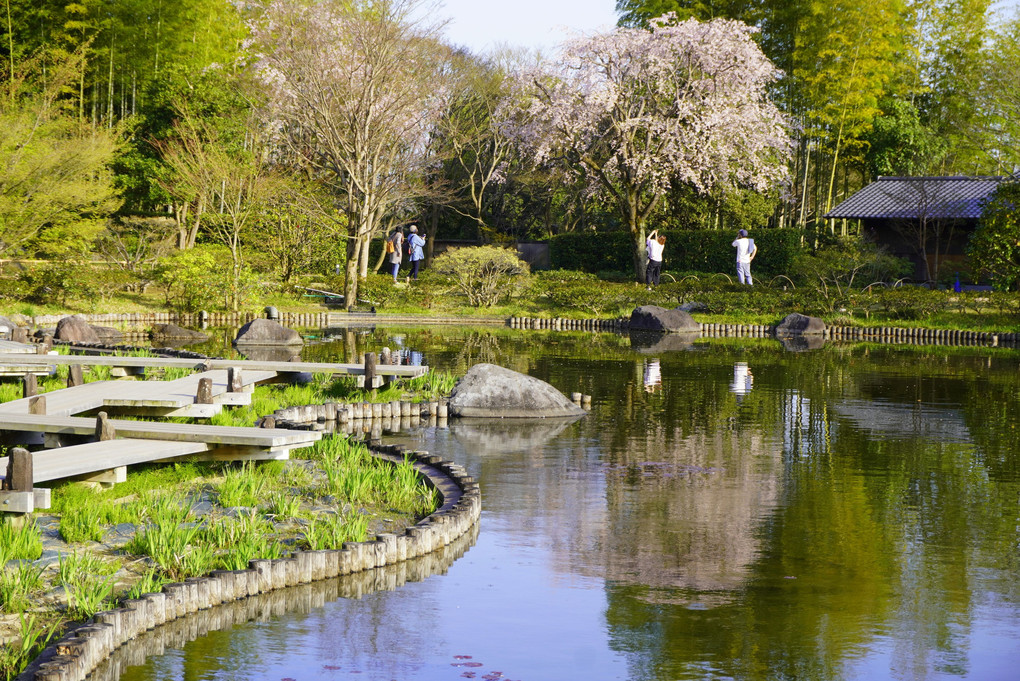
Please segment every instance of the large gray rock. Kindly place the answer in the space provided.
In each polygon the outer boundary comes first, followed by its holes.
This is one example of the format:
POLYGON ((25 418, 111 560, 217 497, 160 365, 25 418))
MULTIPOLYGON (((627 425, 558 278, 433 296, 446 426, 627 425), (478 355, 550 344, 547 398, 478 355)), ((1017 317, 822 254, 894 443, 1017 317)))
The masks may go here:
POLYGON ((792 313, 781 321, 775 330, 775 336, 816 335, 820 335, 824 333, 826 327, 823 321, 819 318, 802 315, 798 313, 792 313))
POLYGON ((73 343, 98 343, 102 341, 94 328, 86 322, 84 318, 79 315, 75 315, 62 318, 59 320, 53 335, 54 339, 61 340, 73 343))
POLYGON ((302 345, 303 341, 300 335, 295 331, 284 326, 278 322, 259 318, 246 324, 240 328, 234 341, 234 345, 263 345, 270 346, 293 345, 302 345))
POLYGON ((551 385, 538 379, 496 365, 483 363, 473 366, 454 388, 449 403, 450 416, 496 418, 531 418, 572 417, 585 414, 584 410, 577 406, 551 385))
POLYGON ((209 339, 208 335, 199 331, 190 329, 174 324, 155 324, 150 331, 149 335, 152 340, 160 341, 169 340, 193 342, 204 342, 209 339))
POLYGON ((10 339, 14 328, 17 326, 12 320, 4 316, 0 315, 0 338, 6 339, 10 339))
POLYGON ((688 312, 678 309, 669 309, 652 305, 636 307, 631 314, 629 329, 638 330, 677 333, 700 332, 700 324, 694 320, 688 312))

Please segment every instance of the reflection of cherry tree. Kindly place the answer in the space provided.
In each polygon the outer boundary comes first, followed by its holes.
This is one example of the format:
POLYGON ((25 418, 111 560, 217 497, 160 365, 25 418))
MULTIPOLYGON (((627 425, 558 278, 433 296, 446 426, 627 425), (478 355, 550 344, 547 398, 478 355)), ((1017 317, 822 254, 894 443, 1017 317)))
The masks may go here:
POLYGON ((606 195, 633 236, 635 273, 640 281, 644 267, 645 222, 669 188, 686 184, 701 192, 734 186, 765 190, 785 180, 788 137, 781 114, 767 96, 767 90, 779 74, 754 41, 751 28, 740 22, 718 19, 704 24, 694 20, 668 24, 668 15, 647 30, 624 28, 567 43, 560 62, 525 75, 524 81, 532 96, 526 121, 516 130, 537 162, 563 161, 592 191, 606 195))

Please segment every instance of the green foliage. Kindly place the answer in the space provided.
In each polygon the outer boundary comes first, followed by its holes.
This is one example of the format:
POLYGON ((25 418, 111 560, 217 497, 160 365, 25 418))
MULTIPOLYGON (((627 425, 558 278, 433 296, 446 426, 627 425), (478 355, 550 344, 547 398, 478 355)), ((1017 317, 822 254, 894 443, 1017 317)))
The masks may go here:
POLYGON ((368 518, 359 514, 337 514, 317 514, 305 529, 301 545, 308 550, 340 549, 344 542, 359 542, 367 540, 368 518))
POLYGON ((566 310, 577 310, 585 313, 590 316, 601 317, 606 311, 616 311, 631 300, 621 289, 608 289, 599 281, 572 281, 558 284, 548 290, 547 295, 554 304, 566 310))
POLYGON ((237 468, 233 468, 228 471, 224 480, 218 487, 220 505, 226 507, 256 507, 263 500, 268 485, 268 481, 263 473, 261 468, 257 468, 254 463, 248 462, 237 468))
POLYGON ((88 266, 71 260, 57 260, 32 269, 24 270, 19 277, 27 293, 26 300, 38 303, 57 303, 65 307, 72 300, 88 299, 98 294, 92 283, 88 266))
POLYGON ((990 202, 985 206, 979 226, 970 239, 968 250, 969 265, 976 275, 991 282, 996 289, 1003 291, 1020 291, 1020 182, 1010 182, 1000 185, 990 202))
POLYGON ((38 623, 35 614, 21 614, 18 639, 0 647, 0 678, 7 680, 13 679, 25 669, 30 661, 36 657, 48 644, 57 633, 60 623, 59 619, 48 624, 38 623))
POLYGON ((442 254, 433 263, 434 272, 451 277, 454 289, 465 295, 472 306, 479 307, 491 307, 503 299, 512 297, 521 291, 527 283, 530 270, 527 263, 519 259, 513 250, 494 246, 484 246, 453 249, 442 254))
POLYGON ((12 567, 0 568, 0 609, 5 612, 12 613, 24 612, 31 606, 30 595, 42 585, 41 575, 43 568, 27 562, 21 562, 12 567))
POLYGON ((102 521, 102 511, 95 503, 88 503, 67 508, 60 516, 60 533, 65 542, 72 543, 91 541, 98 542, 102 540, 105 530, 102 521))
MULTIPOLYGON (((620 271, 627 272, 631 271, 632 251, 630 234, 622 232, 610 232, 605 234, 583 233, 571 233, 554 236, 549 241, 551 265, 557 269, 576 269, 586 272, 620 271)), ((659 233, 666 236, 663 267, 672 271, 697 272, 733 272, 736 253, 731 245, 736 235, 730 231, 712 230, 678 231, 672 230, 659 233)), ((755 258, 753 269, 756 276, 768 277, 790 273, 795 256, 803 252, 801 231, 792 229, 759 229, 751 234, 761 254, 755 258)))
POLYGON ((120 567, 119 562, 107 561, 91 553, 79 553, 59 557, 58 581, 63 586, 68 597, 68 614, 72 619, 85 620, 92 617, 96 613, 112 606, 112 595, 115 582, 114 574, 120 567))
MULTIPOLYGON (((193 313, 202 310, 226 310, 230 292, 234 289, 229 252, 225 247, 206 245, 175 253, 162 260, 157 269, 157 281, 164 287, 167 306, 179 313, 193 313)), ((243 297, 251 293, 250 286, 254 280, 254 274, 246 270, 237 293, 243 297)))
POLYGON ((2 518, 0 522, 0 567, 11 560, 36 560, 42 555, 42 544, 41 533, 34 520, 17 525, 6 518, 2 518))

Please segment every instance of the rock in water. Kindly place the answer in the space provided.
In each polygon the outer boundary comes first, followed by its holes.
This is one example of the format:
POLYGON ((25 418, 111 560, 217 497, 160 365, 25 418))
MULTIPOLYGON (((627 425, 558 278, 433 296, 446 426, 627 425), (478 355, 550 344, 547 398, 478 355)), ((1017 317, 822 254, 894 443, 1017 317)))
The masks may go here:
POLYGON ((647 305, 635 308, 632 313, 629 325, 629 329, 638 330, 679 333, 700 332, 700 324, 694 320, 688 312, 678 309, 667 309, 659 306, 647 305))
POLYGON ((100 343, 100 338, 95 329, 86 322, 84 318, 79 315, 75 315, 65 317, 59 320, 53 337, 58 340, 62 340, 74 343, 100 343))
POLYGON ((808 335, 816 335, 823 334, 826 328, 824 322, 819 318, 802 315, 798 313, 791 313, 778 324, 775 330, 775 336, 808 335))
POLYGON ((288 328, 277 322, 265 319, 258 318, 246 324, 240 328, 234 341, 234 345, 302 345, 303 341, 300 335, 292 329, 288 328))
POLYGON ((566 396, 546 382, 496 365, 483 363, 474 366, 458 381, 451 395, 449 406, 450 415, 460 417, 531 418, 570 417, 585 414, 584 410, 570 401, 566 396))
POLYGON ((209 339, 208 335, 201 332, 170 323, 171 324, 154 324, 149 334, 151 339, 156 340, 182 340, 192 342, 204 342, 209 339))

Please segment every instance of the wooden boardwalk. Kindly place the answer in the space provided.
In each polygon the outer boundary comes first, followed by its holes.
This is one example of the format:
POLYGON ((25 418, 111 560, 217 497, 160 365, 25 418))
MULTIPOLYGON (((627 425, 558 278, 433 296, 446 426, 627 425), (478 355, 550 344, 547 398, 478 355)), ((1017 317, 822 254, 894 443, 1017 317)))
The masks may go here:
POLYGON ((218 426, 147 420, 106 419, 106 412, 146 418, 179 416, 209 418, 228 406, 249 404, 255 384, 296 380, 302 374, 315 373, 362 376, 374 374, 374 379, 416 377, 429 371, 425 366, 371 365, 268 361, 34 354, 0 345, 0 376, 52 373, 59 366, 103 366, 133 372, 159 368, 187 368, 197 372, 173 381, 120 380, 89 383, 0 404, 0 442, 9 445, 42 445, 42 451, 13 450, 12 457, 0 458, 0 477, 14 489, 0 491, 0 511, 24 513, 49 506, 48 489, 34 487, 35 483, 71 478, 107 484, 124 481, 127 466, 182 457, 221 461, 287 459, 293 449, 309 447, 323 435, 316 431, 218 426))
MULTIPOLYGON (((227 370, 212 370, 170 381, 103 381, 90 383, 42 394, 46 400, 45 413, 49 415, 70 416, 100 409, 111 412, 153 416, 186 416, 207 418, 222 410, 224 405, 250 405, 251 392, 228 392, 227 370), (199 381, 204 378, 211 378, 213 404, 195 404, 199 381)), ((240 374, 243 386, 249 390, 257 384, 276 381, 278 373, 270 371, 249 371, 240 374)), ((7 414, 30 414, 32 398, 23 398, 0 404, 0 423, 7 414)))
MULTIPOLYGON (((0 370, 6 365, 55 367, 61 365, 101 366, 139 369, 172 367, 195 369, 219 369, 236 368, 244 372, 252 370, 261 371, 274 371, 282 374, 305 373, 321 373, 335 375, 364 375, 365 367, 361 364, 339 363, 266 361, 227 359, 203 359, 82 355, 54 355, 5 354, 0 347, 0 370)), ((376 375, 395 378, 411 378, 426 374, 428 366, 416 366, 379 364, 375 369, 376 375)))

